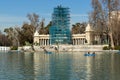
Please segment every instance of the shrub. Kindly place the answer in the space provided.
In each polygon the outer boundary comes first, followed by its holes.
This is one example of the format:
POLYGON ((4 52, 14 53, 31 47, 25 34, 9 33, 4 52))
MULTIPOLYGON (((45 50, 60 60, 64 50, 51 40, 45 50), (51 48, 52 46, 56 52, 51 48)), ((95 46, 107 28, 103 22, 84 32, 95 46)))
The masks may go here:
POLYGON ((11 50, 17 50, 19 48, 17 46, 13 46, 12 45, 11 50))
POLYGON ((25 41, 25 45, 27 46, 31 46, 31 44, 29 42, 25 41))
POLYGON ((115 46, 115 50, 120 50, 120 46, 115 46))
POLYGON ((109 50, 111 48, 109 46, 105 46, 104 45, 103 50, 109 50))

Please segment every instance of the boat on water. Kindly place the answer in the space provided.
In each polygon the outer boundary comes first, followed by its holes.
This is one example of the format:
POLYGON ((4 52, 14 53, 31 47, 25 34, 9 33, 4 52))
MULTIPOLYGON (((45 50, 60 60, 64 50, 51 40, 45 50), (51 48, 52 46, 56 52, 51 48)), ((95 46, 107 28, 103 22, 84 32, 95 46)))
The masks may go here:
POLYGON ((52 54, 52 52, 46 51, 45 50, 45 54, 52 54))
POLYGON ((84 56, 95 56, 96 55, 95 52, 91 53, 87 52, 89 53, 85 53, 84 56))
POLYGON ((88 53, 84 54, 84 56, 95 56, 95 54, 86 54, 88 53))
POLYGON ((52 54, 52 52, 48 51, 45 49, 44 50, 45 54, 52 54))
POLYGON ((44 48, 43 47, 45 54, 52 54, 52 52, 48 51, 44 48))

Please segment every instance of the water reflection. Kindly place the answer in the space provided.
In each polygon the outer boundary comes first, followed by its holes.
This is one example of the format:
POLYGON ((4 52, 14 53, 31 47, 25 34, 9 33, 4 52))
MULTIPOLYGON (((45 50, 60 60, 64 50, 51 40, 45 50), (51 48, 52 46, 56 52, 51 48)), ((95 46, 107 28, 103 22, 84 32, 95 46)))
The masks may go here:
POLYGON ((120 55, 116 53, 97 53, 96 56, 84 56, 84 52, 75 52, 73 53, 69 52, 65 52, 50 54, 44 54, 43 52, 31 53, 8 53, 0 52, 0 80, 119 80, 120 76, 119 77, 120 71, 120 55))
POLYGON ((51 56, 50 61, 50 68, 51 80, 70 80, 72 65, 71 66, 72 62, 72 56, 70 53, 69 55, 66 53, 62 54, 56 54, 51 56))
POLYGON ((42 53, 34 53, 34 68, 35 76, 36 74, 35 80, 41 80, 39 79, 44 80, 48 79, 49 80, 50 76, 50 74, 49 65, 50 67, 49 63, 50 65, 49 60, 50 55, 48 54, 49 55, 42 53))

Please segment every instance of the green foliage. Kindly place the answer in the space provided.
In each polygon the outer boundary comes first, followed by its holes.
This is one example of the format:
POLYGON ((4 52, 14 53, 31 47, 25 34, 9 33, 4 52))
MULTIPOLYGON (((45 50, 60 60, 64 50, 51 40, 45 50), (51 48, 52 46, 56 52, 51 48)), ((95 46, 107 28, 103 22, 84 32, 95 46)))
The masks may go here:
POLYGON ((50 28, 52 24, 51 20, 47 26, 44 26, 44 21, 45 20, 41 21, 41 25, 39 26, 41 26, 39 30, 39 34, 49 34, 49 28, 50 28))
POLYGON ((37 46, 40 44, 36 42, 35 41, 34 45, 37 46))
POLYGON ((109 46, 105 46, 104 45, 103 50, 110 50, 110 47, 109 46))
POLYGON ((29 42, 25 41, 25 45, 27 46, 31 46, 31 44, 29 42))
MULTIPOLYGON (((112 48, 108 46, 104 46, 103 49, 104 50, 108 50, 112 49, 112 48)), ((116 50, 120 50, 120 46, 115 46, 114 50, 115 49, 116 50)))
POLYGON ((93 46, 94 45, 98 44, 98 41, 94 40, 93 42, 93 46))
POLYGON ((19 48, 17 46, 13 46, 12 45, 11 50, 17 50, 19 48))
POLYGON ((52 24, 51 20, 49 23, 45 28, 45 34, 49 34, 49 29, 52 25, 52 24))
POLYGON ((81 34, 85 33, 85 31, 86 23, 82 22, 84 23, 77 23, 72 25, 72 34, 81 34))
POLYGON ((9 39, 8 38, 5 34, 0 33, 0 46, 11 46, 12 44, 11 40, 9 39))
POLYGON ((115 46, 115 50, 120 50, 120 46, 115 46))
POLYGON ((4 29, 5 34, 6 32, 7 37, 10 41, 8 42, 11 42, 11 46, 16 46, 16 45, 18 42, 18 33, 15 28, 12 27, 4 29))

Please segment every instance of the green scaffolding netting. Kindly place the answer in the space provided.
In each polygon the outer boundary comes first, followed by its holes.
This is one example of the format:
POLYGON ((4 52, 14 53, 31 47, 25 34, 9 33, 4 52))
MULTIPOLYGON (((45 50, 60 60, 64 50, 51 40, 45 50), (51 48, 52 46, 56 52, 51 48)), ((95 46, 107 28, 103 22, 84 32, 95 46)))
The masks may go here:
POLYGON ((50 36, 51 44, 59 44, 57 43, 62 44, 71 44, 72 42, 71 38, 70 23, 70 19, 69 8, 66 8, 59 6, 55 8, 54 9, 52 16, 52 25, 49 30, 50 30, 50 36))

